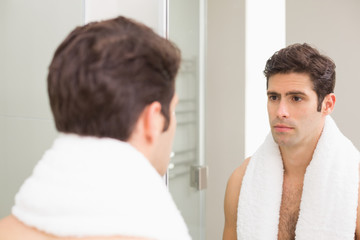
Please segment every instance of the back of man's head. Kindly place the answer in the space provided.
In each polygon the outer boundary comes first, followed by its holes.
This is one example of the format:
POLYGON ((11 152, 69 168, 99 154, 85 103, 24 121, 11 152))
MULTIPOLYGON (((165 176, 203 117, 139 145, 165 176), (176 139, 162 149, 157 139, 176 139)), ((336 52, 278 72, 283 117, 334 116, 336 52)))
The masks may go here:
POLYGON ((336 66, 332 59, 322 54, 316 49, 306 43, 302 44, 296 44, 290 45, 276 52, 268 60, 265 67, 264 73, 267 80, 267 87, 270 76, 280 73, 284 74, 289 73, 304 73, 308 74, 313 84, 313 88, 318 97, 318 111, 320 111, 322 101, 327 94, 334 92, 336 74, 335 70, 336 66))
POLYGON ((169 106, 175 90, 175 79, 180 63, 180 51, 174 44, 156 34, 149 28, 142 24, 123 17, 119 17, 106 21, 89 23, 72 31, 57 49, 49 68, 48 80, 48 93, 56 127, 60 132, 73 133, 86 136, 109 137, 125 141, 129 138, 139 116, 146 106, 155 101, 160 101, 162 113, 166 120, 164 131, 167 129, 170 117, 169 106))

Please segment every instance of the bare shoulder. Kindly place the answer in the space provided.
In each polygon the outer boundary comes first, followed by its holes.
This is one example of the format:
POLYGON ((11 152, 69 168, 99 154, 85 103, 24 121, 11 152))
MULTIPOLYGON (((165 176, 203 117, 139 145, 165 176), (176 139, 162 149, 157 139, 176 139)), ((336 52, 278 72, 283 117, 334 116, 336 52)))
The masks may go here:
POLYGON ((232 239, 236 239, 236 231, 237 213, 238 201, 242 183, 242 181, 246 171, 246 169, 251 158, 245 159, 243 163, 237 168, 233 172, 228 181, 226 189, 224 204, 225 220, 225 224, 223 236, 223 239, 229 240, 232 239))
POLYGON ((241 183, 244 176, 249 162, 251 158, 250 156, 249 158, 245 159, 241 165, 233 171, 233 172, 228 181, 228 186, 231 187, 241 187, 241 183))
POLYGON ((243 163, 237 168, 234 170, 228 181, 227 185, 225 198, 228 200, 236 200, 238 199, 242 183, 243 178, 245 174, 247 166, 251 158, 250 157, 246 159, 245 159, 243 163))
POLYGON ((17 219, 14 216, 10 215, 0 220, 0 240, 15 239, 13 240, 20 239, 22 239, 18 237, 21 236, 24 231, 24 229, 17 219))
POLYGON ((225 196, 225 209, 227 206, 232 208, 231 210, 235 210, 237 209, 232 209, 235 207, 237 208, 237 205, 241 187, 243 178, 245 174, 246 170, 246 169, 251 158, 250 157, 246 159, 245 159, 243 163, 237 168, 234 170, 228 181, 225 196))
POLYGON ((41 232, 33 228, 29 227, 25 225, 14 217, 15 216, 10 215, 10 216, 0 220, 0 240, 24 240, 22 239, 31 240, 146 240, 145 238, 131 237, 123 237, 119 236, 109 237, 86 237, 82 238, 74 237, 75 238, 69 237, 58 237, 41 232))

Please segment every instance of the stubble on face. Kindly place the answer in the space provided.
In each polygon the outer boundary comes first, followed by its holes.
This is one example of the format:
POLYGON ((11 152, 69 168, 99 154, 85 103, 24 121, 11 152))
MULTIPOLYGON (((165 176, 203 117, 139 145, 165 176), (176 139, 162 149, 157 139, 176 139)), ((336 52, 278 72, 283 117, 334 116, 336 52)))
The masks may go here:
POLYGON ((292 120, 288 119, 284 119, 274 118, 270 123, 272 135, 274 140, 279 146, 283 146, 290 145, 291 143, 291 138, 296 134, 297 128, 296 130, 296 125, 292 120))
POLYGON ((286 74, 276 74, 269 79, 268 98, 268 107, 269 121, 273 138, 274 140, 279 146, 288 147, 298 146, 316 142, 321 132, 324 120, 320 112, 317 111, 317 96, 309 76, 307 74, 297 73, 290 73, 286 74))

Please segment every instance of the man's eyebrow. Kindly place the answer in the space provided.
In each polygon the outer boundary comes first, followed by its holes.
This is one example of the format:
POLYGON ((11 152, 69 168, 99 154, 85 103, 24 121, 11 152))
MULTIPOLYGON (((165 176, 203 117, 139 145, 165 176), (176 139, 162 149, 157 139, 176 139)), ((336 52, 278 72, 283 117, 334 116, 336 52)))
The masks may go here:
POLYGON ((269 96, 270 95, 274 95, 279 96, 280 94, 276 92, 272 91, 267 91, 267 95, 269 96))
POLYGON ((285 94, 286 96, 293 95, 301 95, 306 96, 307 94, 301 91, 290 91, 285 94))
MULTIPOLYGON (((307 94, 301 91, 290 91, 285 94, 286 96, 293 95, 301 95, 306 96, 307 94)), ((273 95, 277 96, 281 95, 280 93, 273 91, 267 91, 267 95, 270 96, 268 95, 273 95)))

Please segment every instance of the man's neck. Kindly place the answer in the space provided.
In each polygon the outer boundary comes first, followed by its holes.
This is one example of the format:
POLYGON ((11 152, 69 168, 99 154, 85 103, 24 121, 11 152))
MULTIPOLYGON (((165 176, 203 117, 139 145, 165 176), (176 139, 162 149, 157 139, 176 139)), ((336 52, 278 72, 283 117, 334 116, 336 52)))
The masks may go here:
POLYGON ((283 162, 284 167, 284 171, 287 176, 300 176, 298 177, 304 176, 307 167, 310 163, 312 159, 313 155, 315 149, 317 144, 317 140, 314 142, 299 146, 293 147, 281 147, 280 145, 280 150, 283 162))

